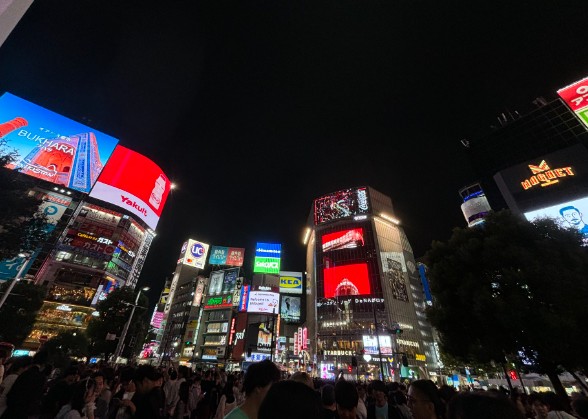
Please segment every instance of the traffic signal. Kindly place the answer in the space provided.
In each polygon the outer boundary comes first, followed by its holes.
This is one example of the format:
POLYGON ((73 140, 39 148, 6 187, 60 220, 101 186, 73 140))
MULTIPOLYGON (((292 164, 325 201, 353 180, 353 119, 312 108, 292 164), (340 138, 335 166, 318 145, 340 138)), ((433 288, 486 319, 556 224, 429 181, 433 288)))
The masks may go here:
POLYGON ((358 365, 357 358, 354 356, 352 356, 351 360, 351 364, 353 367, 357 367, 358 365))
POLYGON ((350 374, 352 371, 352 366, 348 366, 348 367, 347 369, 350 374))
POLYGON ((403 330, 401 329, 393 329, 392 332, 393 334, 398 335, 402 334, 403 332, 403 330))
POLYGON ((186 346, 191 345, 192 345, 192 341, 186 341, 185 344, 186 346))
POLYGON ((514 370, 510 370, 509 373, 510 378, 513 380, 517 380, 518 377, 517 376, 516 372, 514 370))

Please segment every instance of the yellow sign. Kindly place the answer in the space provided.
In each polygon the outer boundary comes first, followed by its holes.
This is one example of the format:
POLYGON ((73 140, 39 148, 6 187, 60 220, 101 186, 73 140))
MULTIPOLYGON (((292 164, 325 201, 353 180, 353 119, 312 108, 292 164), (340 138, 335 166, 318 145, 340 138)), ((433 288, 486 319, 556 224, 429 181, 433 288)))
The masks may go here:
POLYGON ((416 361, 421 361, 426 362, 426 356, 423 354, 415 354, 415 357, 416 361))
POLYGON ((542 187, 550 186, 559 182, 559 178, 576 175, 573 171, 572 167, 567 167, 551 169, 544 159, 538 166, 533 165, 528 165, 533 175, 529 178, 524 180, 521 184, 524 190, 530 189, 534 186, 539 185, 542 187))
POLYGON ((302 283, 301 278, 298 278, 290 276, 283 276, 285 277, 280 277, 280 287, 283 288, 298 288, 300 287, 302 283))

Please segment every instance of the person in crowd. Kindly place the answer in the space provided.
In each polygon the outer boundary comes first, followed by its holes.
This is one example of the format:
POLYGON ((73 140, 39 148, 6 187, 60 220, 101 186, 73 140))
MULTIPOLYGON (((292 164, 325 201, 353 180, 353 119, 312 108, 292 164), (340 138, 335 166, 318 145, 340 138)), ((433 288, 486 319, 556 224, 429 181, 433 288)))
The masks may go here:
POLYGON ((0 349, 0 385, 2 382, 3 378, 5 374, 5 365, 4 365, 8 357, 8 354, 6 350, 2 349, 0 349))
POLYGON ((374 380, 371 384, 371 389, 373 393, 373 402, 367 406, 367 419, 401 419, 399 412, 394 407, 390 407, 387 400, 387 391, 385 383, 379 380, 374 380))
POLYGON ((236 401, 236 405, 238 406, 243 403, 244 399, 243 390, 243 383, 242 376, 240 375, 236 375, 234 379, 233 389, 233 393, 236 401))
POLYGON ((227 378, 227 381, 225 385, 216 410, 215 419, 222 419, 232 411, 237 405, 233 387, 234 381, 234 376, 230 374, 227 378))
POLYGON ((188 408, 190 412, 195 412, 202 393, 201 384, 201 378, 200 374, 196 374, 191 381, 189 391, 188 408))
POLYGON ((45 351, 39 351, 34 355, 31 366, 21 373, 15 381, 10 391, 7 395, 7 407, 2 417, 13 419, 25 418, 40 416, 42 399, 47 379, 47 371, 51 369, 47 364, 48 353, 45 351))
POLYGON ((359 396, 355 385, 345 380, 339 380, 334 387, 335 392, 336 410, 338 418, 343 419, 357 419, 357 408, 359 401, 359 396))
POLYGON ((112 394, 107 386, 105 373, 98 371, 93 373, 91 377, 95 381, 96 389, 95 387, 96 399, 96 409, 94 413, 95 419, 106 419, 112 394))
MULTIPOLYGON (((267 396, 263 400, 260 405, 258 414, 254 418, 265 419, 321 419, 321 409, 320 402, 316 395, 315 391, 310 389, 307 385, 300 382, 289 380, 285 380, 268 386, 267 396)), ((248 370, 246 376, 246 388, 247 386, 247 378, 248 370)), ((245 416, 244 418, 252 418, 252 416, 245 416)), ((235 418, 230 415, 226 418, 235 418)), ((279 375, 279 370, 276 369, 279 375)))
POLYGON ((572 400, 571 404, 573 411, 577 418, 582 419, 588 419, 588 397, 583 396, 579 396, 572 400))
POLYGON ((357 390, 359 398, 357 408, 357 413, 358 419, 367 419, 367 407, 366 403, 367 397, 366 389, 365 385, 361 384, 357 385, 357 390))
POLYGON ((89 377, 72 385, 73 389, 69 402, 62 407, 55 417, 57 419, 79 419, 83 418, 94 419, 95 401, 96 396, 95 389, 95 381, 89 377))
POLYGON ((321 419, 333 419, 337 418, 337 410, 335 396, 335 390, 334 386, 330 384, 325 384, 321 389, 321 419))
POLYGON ((18 357, 13 360, 9 368, 6 372, 4 379, 0 385, 0 415, 1 417, 7 407, 6 400, 6 396, 10 391, 14 383, 21 373, 25 371, 32 363, 32 357, 28 356, 24 356, 22 357, 18 357))
POLYGON ((545 415, 545 418, 550 419, 574 419, 574 417, 565 411, 564 404, 560 397, 552 391, 547 391, 549 392, 539 394, 533 401, 533 410, 540 412, 540 415, 545 415))
POLYGON ((398 411, 399 415, 402 419, 411 419, 412 415, 407 405, 407 398, 404 393, 399 387, 398 383, 391 383, 391 390, 388 396, 388 401, 389 405, 398 411))
POLYGON ((63 375, 57 379, 53 381, 42 400, 41 414, 41 418, 46 419, 52 419, 61 409, 65 405, 69 402, 72 396, 73 386, 80 378, 77 366, 71 366, 64 370, 63 375))
POLYGON ((444 405, 446 406, 457 393, 457 391, 455 387, 445 384, 440 386, 438 393, 444 405))
POLYGON ((131 400, 122 400, 120 403, 121 406, 129 407, 133 415, 138 418, 145 419, 160 419, 164 417, 164 407, 160 384, 161 374, 152 365, 142 365, 136 368, 133 379, 136 390, 131 400))
POLYGON ((179 387, 181 383, 186 380, 180 378, 178 372, 174 369, 170 369, 169 374, 169 380, 165 381, 162 388, 165 396, 166 406, 166 416, 173 417, 175 408, 179 400, 179 387))
POLYGON ((124 367, 119 372, 119 381, 118 388, 115 386, 115 392, 112 398, 109 406, 108 419, 132 419, 133 413, 128 403, 120 403, 126 400, 130 401, 133 397, 136 390, 133 379, 134 373, 134 368, 130 367, 124 367))
POLYGON ((549 412, 548 406, 543 403, 542 394, 535 392, 528 396, 529 402, 531 406, 531 409, 535 419, 546 419, 549 412))
MULTIPOLYGON (((260 406, 273 383, 280 381, 281 373, 275 364, 268 360, 259 362, 249 365, 245 374, 243 386, 245 393, 245 400, 242 405, 232 410, 224 419, 257 419, 260 406)), ((313 397, 316 397, 313 391, 313 397)))
POLYGON ((293 381, 301 382, 304 384, 308 385, 309 387, 310 388, 314 390, 314 383, 312 379, 308 373, 300 371, 298 371, 291 375, 289 379, 293 381))
POLYGON ((417 380, 412 382, 408 390, 407 404, 411 412, 413 419, 438 419, 443 418, 445 407, 439 395, 439 392, 435 384, 429 380, 417 380))
POLYGON ((178 396, 178 401, 175 407, 173 419, 190 419, 191 413, 189 409, 189 394, 191 382, 187 381, 182 381, 179 387, 178 396))
POLYGON ((447 407, 447 419, 524 419, 524 415, 509 398, 499 393, 483 392, 461 392, 452 398, 447 407))

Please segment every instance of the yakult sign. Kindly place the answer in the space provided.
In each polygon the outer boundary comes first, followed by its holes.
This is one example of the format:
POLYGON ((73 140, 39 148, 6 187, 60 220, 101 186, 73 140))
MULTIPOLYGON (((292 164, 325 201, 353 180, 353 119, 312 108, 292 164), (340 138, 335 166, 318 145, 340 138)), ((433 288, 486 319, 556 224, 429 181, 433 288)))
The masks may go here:
POLYGON ((90 196, 113 204, 134 213, 150 227, 155 230, 170 190, 171 183, 161 169, 152 161, 146 157, 122 146, 117 146, 103 170, 91 192, 90 196))
POLYGON ((204 268, 206 261, 209 245, 189 238, 183 261, 183 263, 187 265, 202 269, 204 268))

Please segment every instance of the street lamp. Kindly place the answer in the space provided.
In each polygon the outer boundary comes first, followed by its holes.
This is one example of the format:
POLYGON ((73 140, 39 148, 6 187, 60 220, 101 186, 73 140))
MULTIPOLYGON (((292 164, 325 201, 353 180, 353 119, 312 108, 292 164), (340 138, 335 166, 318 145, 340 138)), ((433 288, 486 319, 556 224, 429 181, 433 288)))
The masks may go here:
POLYGON ((147 291, 151 288, 147 287, 142 287, 137 294, 135 302, 133 305, 130 315, 124 327, 118 342, 117 347, 113 356, 113 362, 116 363, 118 359, 121 354, 124 347, 124 341, 134 314, 134 312, 138 304, 138 301, 142 291, 147 291))
POLYGON ((21 278, 24 271, 27 266, 30 259, 31 255, 27 253, 22 253, 17 256, 24 258, 23 263, 20 268, 17 274, 11 282, 0 300, 0 308, 3 306, 8 297, 15 285, 21 278))

